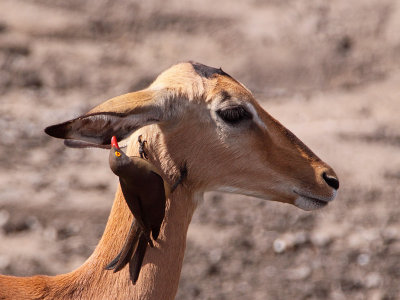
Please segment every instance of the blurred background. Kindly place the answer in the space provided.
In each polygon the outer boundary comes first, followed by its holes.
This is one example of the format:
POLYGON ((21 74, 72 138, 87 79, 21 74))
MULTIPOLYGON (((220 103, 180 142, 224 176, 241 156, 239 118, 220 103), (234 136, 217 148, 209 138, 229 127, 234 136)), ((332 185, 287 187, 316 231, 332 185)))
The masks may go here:
POLYGON ((180 61, 192 60, 223 69, 251 89, 265 109, 289 128, 337 172, 341 185, 338 198, 323 210, 309 213, 288 205, 234 195, 210 193, 196 211, 189 231, 186 255, 177 299, 400 299, 400 54, 400 3, 395 0, 332 1, 308 0, 189 1, 67 0, 0 0, 0 273, 18 275, 65 273, 81 265, 94 249, 104 229, 118 181, 108 167, 108 151, 67 149, 60 140, 51 139, 42 132, 46 126, 78 116, 108 98, 145 87, 164 69, 180 61))

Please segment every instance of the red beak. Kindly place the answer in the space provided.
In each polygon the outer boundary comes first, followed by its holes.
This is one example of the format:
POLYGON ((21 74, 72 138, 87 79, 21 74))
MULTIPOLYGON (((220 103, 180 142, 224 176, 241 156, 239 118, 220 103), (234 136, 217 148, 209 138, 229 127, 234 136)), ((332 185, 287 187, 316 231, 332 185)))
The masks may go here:
POLYGON ((120 149, 118 145, 117 139, 114 135, 111 139, 111 146, 117 148, 115 149, 120 149))

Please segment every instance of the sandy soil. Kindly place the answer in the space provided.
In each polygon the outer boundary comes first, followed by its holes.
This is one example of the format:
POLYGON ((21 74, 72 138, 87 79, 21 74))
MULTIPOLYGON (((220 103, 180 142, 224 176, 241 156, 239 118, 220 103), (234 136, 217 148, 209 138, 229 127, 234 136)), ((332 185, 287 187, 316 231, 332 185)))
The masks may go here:
POLYGON ((210 193, 195 214, 189 233, 187 250, 177 299, 400 299, 400 117, 400 3, 394 0, 320 1, 230 1, 158 1, 0 0, 0 273, 20 275, 65 273, 82 264, 93 250, 103 230, 118 182, 107 166, 107 151, 66 149, 62 143, 45 135, 42 128, 86 112, 91 107, 113 96, 145 87, 162 70, 179 61, 194 60, 223 69, 252 89, 267 111, 282 122, 336 170, 341 181, 340 195, 329 207, 317 212, 304 212, 291 206, 234 195, 210 193))

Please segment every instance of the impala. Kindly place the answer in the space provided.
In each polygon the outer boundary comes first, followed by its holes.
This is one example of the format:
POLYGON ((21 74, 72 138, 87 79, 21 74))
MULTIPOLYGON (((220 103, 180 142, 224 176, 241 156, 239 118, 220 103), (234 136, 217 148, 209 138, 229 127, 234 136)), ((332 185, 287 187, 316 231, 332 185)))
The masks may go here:
POLYGON ((165 71, 146 89, 113 98, 99 105, 81 117, 46 128, 46 133, 54 137, 65 139, 67 145, 83 147, 88 146, 108 147, 113 134, 126 145, 128 155, 137 155, 139 146, 137 142, 139 134, 147 141, 146 150, 149 160, 171 186, 178 181, 185 169, 185 178, 167 200, 164 220, 155 247, 148 249, 138 281, 134 286, 130 281, 127 267, 115 274, 104 269, 121 248, 132 220, 132 216, 119 188, 102 238, 93 253, 83 265, 70 273, 52 277, 46 276, 20 277, 0 276, 0 299, 173 299, 177 291, 185 249, 187 230, 197 204, 206 191, 219 191, 235 193, 292 204, 304 210, 314 210, 325 206, 335 198, 339 182, 332 168, 322 161, 292 133, 271 116, 257 103, 252 94, 246 87, 221 70, 196 63, 188 62, 175 65, 165 71))

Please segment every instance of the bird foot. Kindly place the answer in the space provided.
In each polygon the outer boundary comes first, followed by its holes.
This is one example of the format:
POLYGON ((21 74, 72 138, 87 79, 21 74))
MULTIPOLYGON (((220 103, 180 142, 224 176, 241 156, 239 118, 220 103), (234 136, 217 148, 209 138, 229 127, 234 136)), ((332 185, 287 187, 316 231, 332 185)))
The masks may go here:
POLYGON ((147 141, 145 140, 142 141, 142 135, 139 135, 138 139, 139 145, 139 154, 141 158, 143 158, 147 159, 148 157, 144 149, 145 143, 147 143, 147 141))
POLYGON ((143 234, 144 236, 151 248, 154 248, 154 244, 150 236, 150 232, 148 230, 144 230, 142 229, 143 234))

